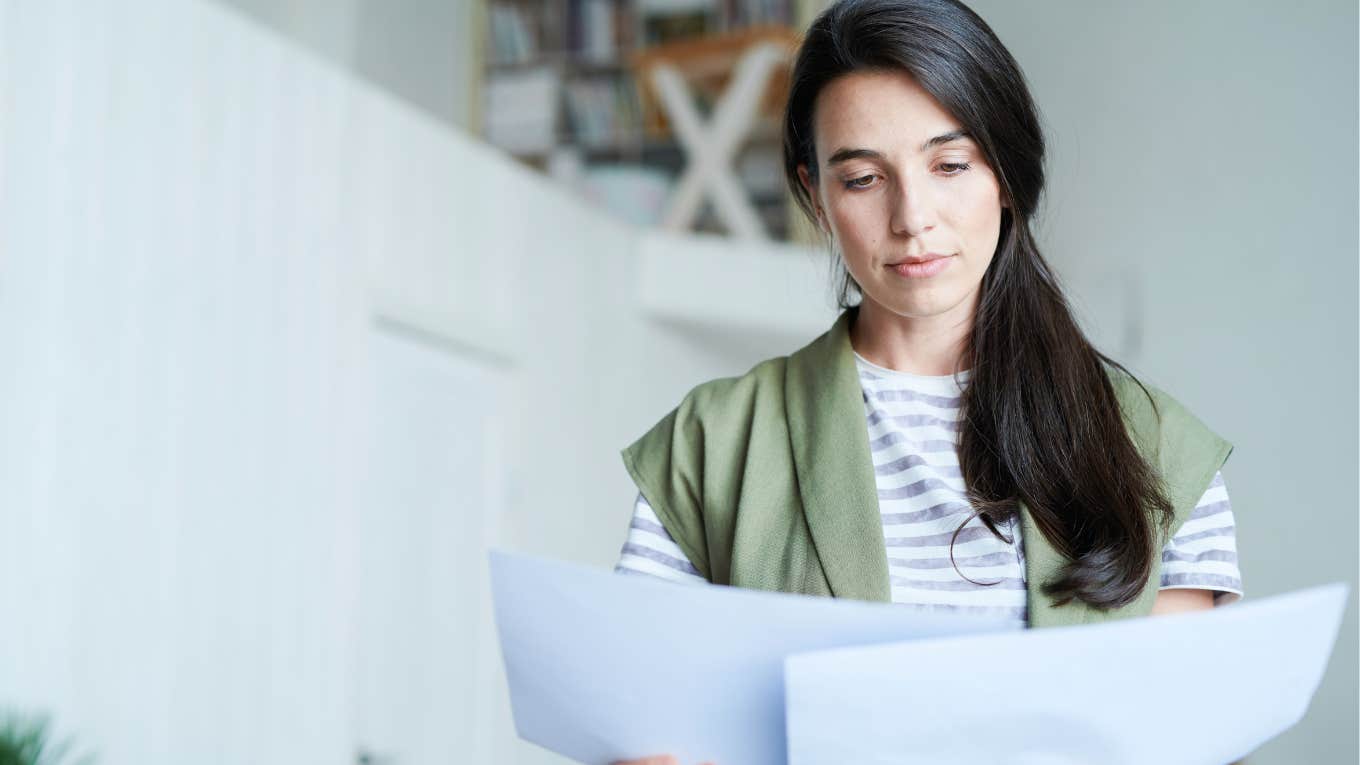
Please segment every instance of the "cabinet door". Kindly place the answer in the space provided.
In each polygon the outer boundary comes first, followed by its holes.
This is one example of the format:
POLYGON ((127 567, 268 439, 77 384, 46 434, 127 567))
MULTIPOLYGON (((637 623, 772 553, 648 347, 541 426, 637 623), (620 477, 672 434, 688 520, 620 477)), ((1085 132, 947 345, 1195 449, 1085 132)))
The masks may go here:
POLYGON ((487 668, 494 662, 485 551, 497 512, 499 476, 496 443, 502 408, 497 396, 497 372, 396 329, 377 325, 371 336, 372 365, 366 467, 359 536, 355 761, 385 765, 489 761, 492 712, 487 701, 496 675, 487 668))

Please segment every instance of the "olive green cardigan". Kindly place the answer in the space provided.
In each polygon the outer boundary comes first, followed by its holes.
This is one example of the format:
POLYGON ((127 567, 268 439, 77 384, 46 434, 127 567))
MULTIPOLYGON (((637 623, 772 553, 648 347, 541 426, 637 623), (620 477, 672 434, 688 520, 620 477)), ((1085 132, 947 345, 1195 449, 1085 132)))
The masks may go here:
MULTIPOLYGON (((718 379, 696 386, 672 412, 621 453, 628 471, 682 551, 710 582, 734 586, 884 602, 891 602, 886 552, 859 382, 848 334, 855 310, 845 311, 830 330, 793 354, 764 361, 740 377, 718 379)), ((1173 399, 1150 385, 1156 409, 1135 382, 1122 373, 1110 373, 1128 427, 1140 451, 1160 473, 1176 516, 1171 532, 1179 528, 1233 448, 1173 399)), ((1149 584, 1133 603, 1105 612, 1075 601, 1058 608, 1041 589, 1065 560, 1036 527, 1028 511, 1020 507, 1031 627, 1066 625, 1148 614, 1160 584, 1160 555, 1154 555, 1149 584)))

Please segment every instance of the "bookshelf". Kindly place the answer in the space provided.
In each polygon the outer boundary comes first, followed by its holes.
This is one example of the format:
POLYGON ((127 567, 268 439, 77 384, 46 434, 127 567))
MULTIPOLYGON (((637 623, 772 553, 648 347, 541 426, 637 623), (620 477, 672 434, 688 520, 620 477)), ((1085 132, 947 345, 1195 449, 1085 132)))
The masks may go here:
MULTIPOLYGON (((686 152, 673 134, 649 84, 638 81, 639 63, 660 46, 727 35, 754 29, 781 29, 791 37, 822 5, 816 0, 485 0, 482 16, 486 26, 482 110, 483 137, 521 162, 557 176, 565 156, 570 173, 589 174, 600 169, 653 179, 654 189, 674 181, 686 165, 686 152)), ((796 213, 784 187, 778 118, 767 114, 759 120, 735 157, 736 172, 773 239, 797 238, 790 219, 796 213)), ((700 82, 692 90, 701 112, 707 114, 707 98, 721 92, 720 77, 705 87, 700 82)), ((693 227, 698 231, 724 232, 707 201, 693 227)))

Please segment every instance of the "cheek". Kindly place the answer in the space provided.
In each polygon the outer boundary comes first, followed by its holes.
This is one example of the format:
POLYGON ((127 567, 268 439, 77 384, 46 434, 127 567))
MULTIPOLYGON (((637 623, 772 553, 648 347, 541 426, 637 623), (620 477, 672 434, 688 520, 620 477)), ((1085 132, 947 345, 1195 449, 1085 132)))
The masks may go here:
POLYGON ((955 228, 968 239, 967 244, 973 247, 986 247, 988 252, 979 254, 990 255, 999 234, 1001 215, 1000 197, 997 186, 993 183, 980 183, 965 189, 961 189, 954 208, 957 213, 955 228))
POLYGON ((877 245, 885 232, 887 224, 884 211, 869 198, 842 200, 831 211, 831 224, 845 254, 848 258, 853 258, 867 248, 877 245))

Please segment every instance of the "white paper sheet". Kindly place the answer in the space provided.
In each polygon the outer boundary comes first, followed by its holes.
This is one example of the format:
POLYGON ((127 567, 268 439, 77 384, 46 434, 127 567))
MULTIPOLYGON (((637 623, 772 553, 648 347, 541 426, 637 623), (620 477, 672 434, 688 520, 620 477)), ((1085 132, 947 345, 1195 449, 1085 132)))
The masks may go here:
POLYGON ((913 613, 896 606, 703 585, 690 586, 492 550, 490 557, 495 613, 517 731, 522 738, 589 765, 662 753, 675 754, 684 765, 710 761, 723 765, 785 765, 784 658, 797 651, 1012 629, 1001 621, 969 617, 913 613))
POLYGON ((1336 584, 1201 612, 1081 626, 817 652, 791 656, 785 665, 789 765, 874 765, 924 763, 936 765, 1223 765, 1247 754, 1300 720, 1319 684, 1339 628, 1347 596, 1346 584, 1336 584))

